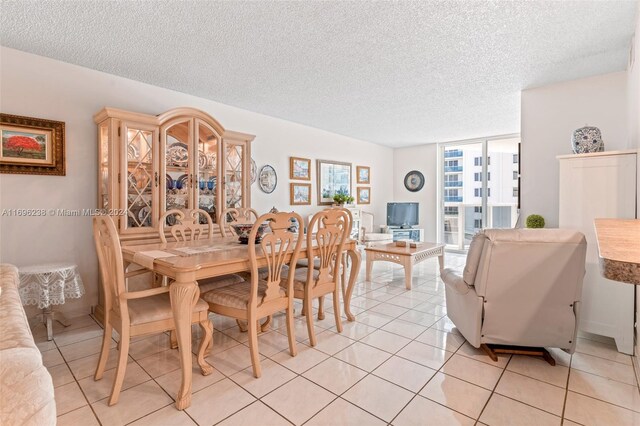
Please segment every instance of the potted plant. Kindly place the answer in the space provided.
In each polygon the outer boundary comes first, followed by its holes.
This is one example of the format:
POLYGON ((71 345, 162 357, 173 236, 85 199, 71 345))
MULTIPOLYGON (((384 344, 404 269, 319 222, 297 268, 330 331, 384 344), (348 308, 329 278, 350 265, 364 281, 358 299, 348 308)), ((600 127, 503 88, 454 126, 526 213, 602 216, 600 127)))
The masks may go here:
POLYGON ((336 193, 333 197, 334 203, 341 206, 352 203, 354 201, 354 197, 349 195, 348 193, 336 193))
POLYGON ((534 214, 530 214, 526 219, 526 227, 529 228, 544 228, 545 224, 545 222, 544 218, 540 215, 534 214))

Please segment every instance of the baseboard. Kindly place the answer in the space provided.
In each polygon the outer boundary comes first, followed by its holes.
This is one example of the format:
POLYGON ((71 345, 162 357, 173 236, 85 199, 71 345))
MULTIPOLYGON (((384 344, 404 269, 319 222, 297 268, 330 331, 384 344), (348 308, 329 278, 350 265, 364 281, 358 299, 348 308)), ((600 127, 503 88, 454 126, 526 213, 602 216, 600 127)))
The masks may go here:
POLYGON ((632 356, 632 361, 634 368, 637 382, 639 387, 640 387, 640 358, 637 356, 632 356))

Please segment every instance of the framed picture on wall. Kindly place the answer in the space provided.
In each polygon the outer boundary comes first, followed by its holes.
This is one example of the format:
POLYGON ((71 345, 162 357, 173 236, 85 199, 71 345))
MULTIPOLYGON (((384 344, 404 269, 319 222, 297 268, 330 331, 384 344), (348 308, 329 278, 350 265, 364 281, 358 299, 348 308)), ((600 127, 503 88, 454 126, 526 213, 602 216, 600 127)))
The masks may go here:
POLYGON ((290 205, 311 205, 311 184, 303 183, 290 183, 290 205))
POLYGON ((53 175, 65 176, 65 122, 5 114, 0 114, 0 135, 1 139, 0 152, 0 173, 53 175))
POLYGON ((371 183, 370 178, 370 167, 366 166, 357 166, 356 169, 357 183, 360 184, 369 184, 371 183))
POLYGON ((290 157, 290 179, 297 180, 311 180, 310 170, 311 164, 311 160, 309 159, 294 157, 290 157))
POLYGON ((333 195, 340 194, 351 195, 351 176, 352 164, 348 163, 325 160, 317 160, 317 175, 318 205, 329 205, 333 204, 333 195))
POLYGON ((360 204, 370 204, 370 188, 368 187, 357 187, 357 203, 360 204))

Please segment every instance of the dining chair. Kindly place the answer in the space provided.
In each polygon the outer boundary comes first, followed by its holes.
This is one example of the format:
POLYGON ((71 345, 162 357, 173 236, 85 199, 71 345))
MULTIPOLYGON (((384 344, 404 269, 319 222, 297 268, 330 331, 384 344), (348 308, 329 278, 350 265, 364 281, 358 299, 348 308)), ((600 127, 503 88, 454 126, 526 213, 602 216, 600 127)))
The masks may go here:
MULTIPOLYGON (((251 280, 247 282, 212 290, 201 296, 208 303, 210 312, 245 321, 249 324, 256 324, 262 318, 267 318, 280 311, 285 311, 289 345, 291 357, 296 355, 293 302, 293 274, 286 275, 285 267, 288 262, 290 271, 295 271, 295 266, 301 251, 303 240, 303 231, 301 226, 296 233, 290 229, 292 218, 302 222, 299 214, 282 212, 283 213, 267 213, 258 218, 258 223, 268 223, 269 229, 263 236, 260 242, 256 242, 258 227, 253 227, 248 239, 248 251, 251 270, 251 280), (259 279, 258 268, 266 263, 268 273, 265 279, 259 279)), ((249 344, 254 376, 258 379, 261 375, 257 336, 258 327, 252 325, 248 328, 249 344)))
MULTIPOLYGON (((233 223, 242 224, 255 223, 258 218, 258 214, 256 210, 251 208, 226 208, 222 213, 219 220, 220 226, 221 235, 224 237, 228 236, 226 224, 235 224, 233 223)), ((232 235, 236 235, 232 227, 231 229, 232 235)))
MULTIPOLYGON (((96 216, 93 220, 94 239, 100 268, 105 307, 104 332, 100 354, 94 377, 96 381, 102 379, 108 358, 113 328, 120 335, 120 341, 118 347, 119 357, 109 402, 110 407, 118 402, 126 368, 131 337, 174 330, 175 326, 168 287, 164 286, 129 292, 126 287, 121 245, 114 222, 110 216, 96 216)), ((197 297, 196 292, 192 316, 192 323, 199 323, 204 333, 196 358, 204 376, 211 373, 211 369, 204 359, 206 348, 212 340, 213 327, 208 318, 207 304, 197 297)))
POLYGON ((344 246, 349 237, 351 223, 349 214, 342 208, 330 208, 322 211, 314 215, 309 225, 308 229, 316 229, 315 233, 310 232, 306 233, 307 247, 307 257, 310 261, 309 265, 318 263, 318 268, 311 268, 307 267, 299 268, 294 272, 294 298, 303 299, 303 308, 305 313, 311 346, 316 346, 316 339, 313 322, 312 303, 313 299, 320 299, 319 318, 323 308, 322 302, 324 295, 333 294, 333 305, 337 331, 342 333, 342 326, 340 314, 340 293, 341 267, 344 268, 344 246))

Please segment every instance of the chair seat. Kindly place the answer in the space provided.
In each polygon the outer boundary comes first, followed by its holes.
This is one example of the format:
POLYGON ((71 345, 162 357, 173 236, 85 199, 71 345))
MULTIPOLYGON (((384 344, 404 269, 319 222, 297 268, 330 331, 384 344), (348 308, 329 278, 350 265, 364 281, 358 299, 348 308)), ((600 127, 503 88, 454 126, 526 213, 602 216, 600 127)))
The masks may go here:
MULTIPOLYGON (((173 318, 169 293, 162 294, 138 299, 129 299, 128 306, 131 325, 137 325, 145 323, 165 320, 173 318)), ((208 309, 208 304, 199 299, 193 309, 193 313, 206 312, 208 309)))
MULTIPOLYGON (((307 282, 308 272, 308 268, 304 267, 302 268, 297 268, 294 277, 294 291, 304 291, 304 288, 307 282)), ((288 274, 288 270, 286 274, 283 270, 283 278, 280 286, 286 287, 287 283, 288 274)), ((319 271, 314 268, 313 273, 313 279, 317 280, 319 275, 319 271)))
POLYGON ((373 241, 392 241, 393 239, 393 234, 381 233, 365 233, 364 237, 364 241, 366 242, 373 241))
MULTIPOLYGON (((296 265, 302 268, 307 268, 309 265, 309 260, 310 259, 306 258, 305 259, 301 259, 297 261, 296 265)), ((320 260, 319 258, 315 258, 313 262, 314 268, 319 270, 320 266, 320 260)))
POLYGON ((209 291, 229 285, 241 283, 241 282, 246 281, 240 275, 234 274, 231 274, 222 276, 218 277, 210 278, 198 281, 198 283, 201 294, 203 294, 209 291))
MULTIPOLYGON (((247 282, 229 285, 221 288, 215 289, 201 295, 201 299, 209 303, 239 309, 246 309, 249 301, 251 287, 251 283, 247 282)), ((258 288, 258 297, 261 302, 266 293, 267 287, 267 283, 260 280, 258 288)), ((284 297, 286 293, 284 289, 280 288, 280 296, 284 297)))

